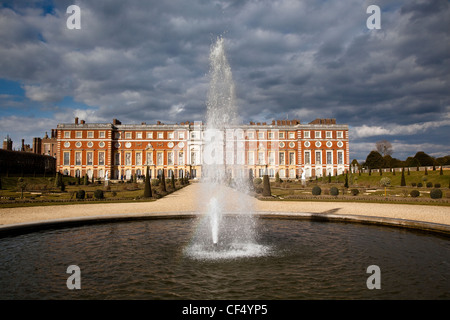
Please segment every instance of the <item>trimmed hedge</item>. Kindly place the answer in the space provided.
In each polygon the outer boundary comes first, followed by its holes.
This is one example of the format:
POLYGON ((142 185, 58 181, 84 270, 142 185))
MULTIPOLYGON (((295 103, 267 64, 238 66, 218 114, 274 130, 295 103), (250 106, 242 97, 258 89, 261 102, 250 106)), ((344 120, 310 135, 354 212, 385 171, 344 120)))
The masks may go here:
POLYGON ((76 199, 82 200, 86 198, 85 197, 86 194, 84 190, 78 190, 76 194, 76 199))
POLYGON ((438 199, 442 198, 443 193, 442 192, 440 189, 432 189, 430 193, 430 197, 433 199, 438 199))
POLYGON ((104 194, 103 190, 97 189, 96 191, 95 189, 94 196, 97 199, 104 199, 104 194))
POLYGON ((420 196, 420 192, 417 190, 413 190, 410 192, 410 196, 415 198, 420 196))
POLYGON ((321 188, 318 186, 314 186, 312 189, 312 194, 315 195, 320 195, 321 193, 321 188))
POLYGON ((330 195, 337 196, 339 195, 339 191, 338 188, 333 186, 333 187, 330 188, 330 195))
POLYGON ((355 196, 359 194, 359 190, 357 189, 351 189, 351 193, 354 197, 355 196))

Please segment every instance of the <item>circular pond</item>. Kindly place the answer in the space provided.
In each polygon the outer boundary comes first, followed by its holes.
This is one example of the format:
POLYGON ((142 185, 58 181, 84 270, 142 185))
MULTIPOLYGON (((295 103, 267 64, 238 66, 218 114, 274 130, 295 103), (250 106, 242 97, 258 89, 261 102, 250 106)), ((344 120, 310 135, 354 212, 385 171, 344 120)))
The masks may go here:
POLYGON ((199 220, 191 218, 135 221, 98 224, 41 231, 15 236, 0 238, 0 299, 271 299, 450 299, 450 293, 450 242, 447 238, 403 229, 344 223, 337 223, 297 220, 257 219, 257 254, 222 256, 218 258, 194 254, 193 239, 199 220), (79 267, 81 290, 68 290, 67 281, 71 274, 66 271, 71 264, 79 267), (367 268, 373 265, 379 266, 381 289, 368 289, 367 280, 373 274, 367 272, 367 268))

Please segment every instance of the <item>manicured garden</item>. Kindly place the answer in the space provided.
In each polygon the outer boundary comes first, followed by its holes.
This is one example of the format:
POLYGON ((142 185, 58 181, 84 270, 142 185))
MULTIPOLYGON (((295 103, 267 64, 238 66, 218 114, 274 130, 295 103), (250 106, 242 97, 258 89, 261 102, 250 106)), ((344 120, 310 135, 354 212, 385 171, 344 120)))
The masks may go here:
POLYGON ((350 173, 334 176, 310 179, 304 184, 299 180, 284 180, 277 177, 270 182, 271 196, 263 196, 263 185, 261 177, 254 179, 253 184, 256 195, 265 200, 309 200, 332 201, 353 201, 418 203, 450 205, 450 172, 438 170, 432 171, 405 171, 403 175, 399 172, 383 172, 359 173, 350 173))
POLYGON ((153 201, 186 186, 189 182, 188 179, 175 179, 169 178, 151 179, 148 181, 134 177, 127 181, 111 181, 107 184, 103 181, 87 179, 87 177, 77 178, 59 175, 52 177, 1 177, 0 182, 0 207, 27 206, 37 205, 58 204, 89 203, 94 201, 111 202, 148 201, 153 201))

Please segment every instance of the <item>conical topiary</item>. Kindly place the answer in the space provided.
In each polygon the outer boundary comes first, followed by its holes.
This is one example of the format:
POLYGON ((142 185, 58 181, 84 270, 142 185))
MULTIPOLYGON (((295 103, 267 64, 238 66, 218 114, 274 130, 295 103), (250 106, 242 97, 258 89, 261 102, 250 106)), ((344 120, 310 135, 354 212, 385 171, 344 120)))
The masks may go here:
POLYGON ((152 197, 152 193, 150 180, 151 180, 148 167, 147 168, 146 176, 145 178, 144 195, 145 198, 148 198, 152 197))
POLYGON ((172 172, 171 179, 171 185, 173 190, 175 190, 175 180, 174 175, 172 172))
POLYGON ((404 167, 402 171, 401 182, 401 186, 406 186, 406 182, 404 172, 404 167))
POLYGON ((166 185, 164 170, 162 170, 161 181, 161 191, 166 192, 167 192, 166 185))
POLYGON ((270 183, 268 175, 264 175, 263 178, 263 191, 262 195, 265 196, 271 196, 271 192, 270 183))
POLYGON ((348 173, 346 173, 344 186, 345 188, 349 188, 348 179, 348 173))

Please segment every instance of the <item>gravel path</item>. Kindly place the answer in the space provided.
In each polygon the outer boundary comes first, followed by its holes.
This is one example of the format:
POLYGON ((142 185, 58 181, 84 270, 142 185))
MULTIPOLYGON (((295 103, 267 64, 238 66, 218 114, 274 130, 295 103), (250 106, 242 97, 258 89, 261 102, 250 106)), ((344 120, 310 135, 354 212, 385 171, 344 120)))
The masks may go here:
MULTIPOLYGON (((6 208, 0 209, 0 225, 4 225, 57 219, 120 214, 135 214, 168 212, 179 213, 196 211, 201 212, 205 210, 206 204, 200 200, 204 190, 201 183, 192 183, 192 184, 172 194, 153 202, 107 203, 46 206, 34 207, 6 208)), ((226 211, 238 211, 240 206, 244 204, 255 211, 274 212, 289 212, 326 213, 371 216, 412 220, 450 225, 450 206, 436 206, 397 204, 341 202, 283 201, 259 201, 252 197, 239 197, 237 192, 228 188, 223 188, 218 194, 226 199, 227 204, 226 211)))

